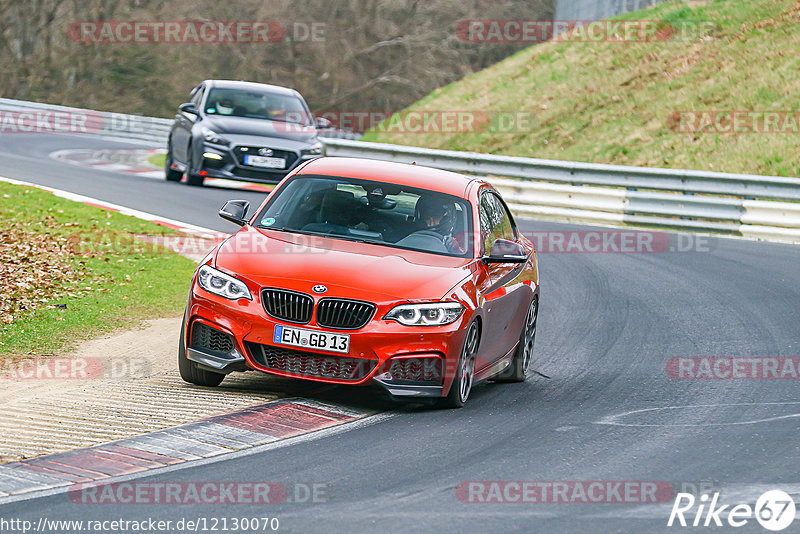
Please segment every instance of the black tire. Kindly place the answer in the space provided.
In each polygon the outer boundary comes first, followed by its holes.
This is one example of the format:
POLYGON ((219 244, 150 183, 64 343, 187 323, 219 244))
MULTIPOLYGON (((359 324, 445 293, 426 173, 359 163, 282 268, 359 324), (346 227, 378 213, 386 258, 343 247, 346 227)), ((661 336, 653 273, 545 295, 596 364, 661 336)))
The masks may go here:
POLYGON ((173 162, 172 157, 172 149, 170 144, 168 144, 167 152, 165 160, 165 176, 167 181, 180 182, 183 176, 183 172, 170 168, 173 162))
POLYGON ((447 396, 437 401, 437 406, 441 408, 462 408, 467 401, 473 385, 475 366, 475 360, 480 340, 480 332, 477 323, 473 322, 469 327, 461 353, 454 381, 447 396))
POLYGON ((202 386, 215 387, 219 385, 225 378, 225 374, 215 373, 202 368, 195 362, 189 360, 186 356, 184 337, 185 329, 182 325, 179 345, 178 356, 178 365, 181 378, 186 382, 202 386))
POLYGON ((497 382, 506 383, 521 382, 525 381, 527 371, 531 361, 535 340, 538 315, 538 296, 534 296, 527 313, 520 336, 520 340, 514 355, 510 366, 493 380, 497 382))
POLYGON ((187 173, 187 184, 189 185, 198 187, 203 186, 204 181, 204 177, 196 174, 191 173, 187 173))
POLYGON ((187 148, 188 159, 189 161, 187 173, 186 172, 187 177, 186 181, 188 185, 193 186, 199 187, 203 186, 204 181, 204 177, 200 175, 193 171, 191 162, 192 158, 192 147, 191 142, 187 148))

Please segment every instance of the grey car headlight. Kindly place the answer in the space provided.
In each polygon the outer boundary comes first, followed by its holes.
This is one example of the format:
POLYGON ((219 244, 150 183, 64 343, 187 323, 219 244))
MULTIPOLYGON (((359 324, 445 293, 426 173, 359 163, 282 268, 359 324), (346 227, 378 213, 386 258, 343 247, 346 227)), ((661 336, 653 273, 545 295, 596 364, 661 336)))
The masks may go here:
POLYGON ((220 145, 225 145, 229 144, 229 141, 212 130, 204 126, 201 131, 203 137, 207 142, 220 145))
POLYGON ((400 305, 393 308, 383 319, 394 320, 406 326, 439 326, 449 324, 457 320, 463 311, 464 307, 460 304, 456 302, 439 302, 435 303, 411 304, 400 305))
POLYGON ((252 300, 252 296, 246 284, 240 280, 207 265, 203 265, 198 272, 198 284, 205 290, 211 293, 231 300, 244 299, 252 300))
POLYGON ((302 155, 321 155, 323 151, 323 146, 321 142, 317 142, 311 147, 302 149, 301 152, 302 155))

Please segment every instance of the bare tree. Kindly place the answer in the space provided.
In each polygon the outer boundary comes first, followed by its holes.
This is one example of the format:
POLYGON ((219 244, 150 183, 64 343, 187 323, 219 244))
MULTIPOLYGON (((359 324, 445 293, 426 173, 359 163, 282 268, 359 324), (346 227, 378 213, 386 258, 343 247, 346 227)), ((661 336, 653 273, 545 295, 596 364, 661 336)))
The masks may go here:
POLYGON ((465 43, 456 36, 456 26, 462 19, 553 19, 554 0, 497 0, 489 5, 482 0, 239 0, 235 2, 159 0, 0 0, 0 96, 168 117, 198 81, 207 78, 245 79, 294 87, 303 93, 314 110, 392 111, 406 107, 429 92, 499 60, 529 44, 521 43, 465 43), (69 27, 77 21, 122 21, 224 20, 273 20, 287 29, 285 39, 275 43, 170 44, 166 43, 83 43, 70 38, 69 27), (323 36, 310 34, 312 26, 323 36))

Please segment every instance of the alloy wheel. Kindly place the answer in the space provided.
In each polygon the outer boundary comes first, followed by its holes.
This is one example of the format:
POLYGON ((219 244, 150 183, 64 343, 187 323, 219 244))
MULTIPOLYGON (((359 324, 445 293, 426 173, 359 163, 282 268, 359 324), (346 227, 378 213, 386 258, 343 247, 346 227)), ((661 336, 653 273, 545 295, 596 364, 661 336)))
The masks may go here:
POLYGON ((538 299, 534 298, 529 309, 526 317, 524 338, 523 359, 522 368, 523 372, 527 371, 532 357, 536 332, 536 326, 538 314, 538 299))
POLYGON ((459 379, 459 394, 461 402, 466 402, 472 389, 475 366, 475 357, 478 345, 478 331, 477 326, 473 324, 469 329, 462 356, 459 372, 460 374, 459 379))

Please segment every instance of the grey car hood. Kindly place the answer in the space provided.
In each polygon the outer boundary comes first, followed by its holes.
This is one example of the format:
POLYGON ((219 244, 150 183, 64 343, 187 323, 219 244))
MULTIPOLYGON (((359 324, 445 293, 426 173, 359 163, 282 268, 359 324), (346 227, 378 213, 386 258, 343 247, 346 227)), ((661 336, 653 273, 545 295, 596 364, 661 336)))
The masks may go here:
POLYGON ((317 130, 312 126, 306 126, 270 120, 235 117, 205 116, 198 124, 210 129, 228 139, 234 144, 245 144, 260 145, 267 144, 276 148, 282 148, 293 149, 301 145, 306 146, 317 141, 317 130), (279 144, 280 139, 287 142, 284 147, 279 144), (264 137, 271 138, 269 142, 265 141, 264 137))

